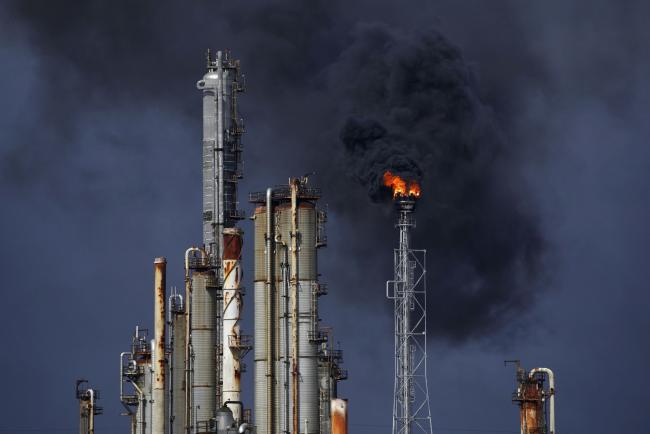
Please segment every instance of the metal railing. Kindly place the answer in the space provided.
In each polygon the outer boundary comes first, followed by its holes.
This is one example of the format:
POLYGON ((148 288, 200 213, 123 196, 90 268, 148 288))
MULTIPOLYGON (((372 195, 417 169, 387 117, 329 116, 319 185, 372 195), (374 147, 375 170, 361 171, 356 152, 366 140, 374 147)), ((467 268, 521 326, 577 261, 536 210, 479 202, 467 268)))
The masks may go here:
POLYGON ((230 348, 238 348, 236 349, 248 348, 248 349, 252 348, 252 335, 228 335, 228 342, 230 348))
MULTIPOLYGON (((298 190, 298 198, 302 199, 315 200, 321 197, 321 188, 300 186, 298 190)), ((291 199, 291 188, 287 185, 280 185, 273 187, 272 200, 291 199)), ((260 192, 253 192, 249 194, 249 202, 254 203, 266 203, 266 194, 265 190, 260 192)))
POLYGON ((310 331, 308 336, 310 342, 318 343, 322 343, 327 341, 328 339, 328 334, 325 332, 321 330, 317 330, 315 331, 310 331))

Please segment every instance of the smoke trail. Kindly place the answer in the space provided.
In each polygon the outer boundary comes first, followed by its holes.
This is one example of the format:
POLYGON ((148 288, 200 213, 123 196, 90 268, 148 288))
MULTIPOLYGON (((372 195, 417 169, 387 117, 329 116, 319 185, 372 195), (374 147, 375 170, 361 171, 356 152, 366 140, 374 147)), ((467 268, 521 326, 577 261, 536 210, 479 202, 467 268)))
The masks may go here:
POLYGON ((415 35, 399 33, 380 25, 366 25, 357 30, 354 41, 343 53, 332 69, 333 82, 345 84, 342 96, 346 115, 340 133, 348 171, 353 179, 366 187, 371 201, 389 200, 390 196, 382 184, 382 175, 386 170, 421 181, 423 194, 416 216, 418 220, 417 244, 429 250, 429 315, 430 335, 457 341, 488 334, 498 329, 516 313, 524 311, 528 301, 534 299, 535 284, 540 275, 544 244, 534 214, 526 208, 524 197, 514 186, 520 185, 508 143, 502 137, 491 110, 480 99, 477 85, 460 52, 435 30, 415 35))

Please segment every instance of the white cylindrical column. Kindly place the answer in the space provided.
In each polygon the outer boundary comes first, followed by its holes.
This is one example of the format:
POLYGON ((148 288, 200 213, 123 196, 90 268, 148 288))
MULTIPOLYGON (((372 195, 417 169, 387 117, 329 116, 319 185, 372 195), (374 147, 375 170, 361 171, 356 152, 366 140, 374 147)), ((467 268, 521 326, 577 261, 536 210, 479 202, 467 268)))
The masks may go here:
MULTIPOLYGON (((224 275, 223 290, 223 326, 222 331, 223 353, 222 373, 223 389, 223 403, 230 401, 241 401, 241 364, 240 359, 241 351, 244 347, 241 338, 239 321, 241 317, 242 299, 240 289, 242 274, 241 266, 242 234, 240 228, 225 228, 224 232, 223 271, 224 275)), ((228 405, 235 421, 241 422, 241 405, 228 405)))

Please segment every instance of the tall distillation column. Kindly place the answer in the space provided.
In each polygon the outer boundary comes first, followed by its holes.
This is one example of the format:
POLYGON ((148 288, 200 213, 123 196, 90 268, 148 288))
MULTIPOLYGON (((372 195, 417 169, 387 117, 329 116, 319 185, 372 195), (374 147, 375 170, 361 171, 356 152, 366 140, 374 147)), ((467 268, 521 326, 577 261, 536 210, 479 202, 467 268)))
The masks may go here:
MULTIPOLYGON (((323 333, 319 326, 318 301, 322 288, 318 280, 317 248, 326 245, 322 228, 325 213, 317 208, 320 190, 307 185, 307 179, 290 179, 289 184, 270 188, 265 192, 251 193, 249 200, 255 204, 255 256, 254 293, 255 341, 254 349, 255 367, 255 424, 257 434, 316 434, 321 432, 320 421, 321 396, 319 367, 324 357, 320 349, 323 333)), ((343 376, 337 374, 329 387, 336 391, 335 381, 343 376)))
POLYGON ((394 301, 394 324, 395 329, 394 344, 395 378, 394 387, 393 422, 392 434, 432 433, 432 427, 428 393, 427 373, 426 330, 426 250, 415 250, 410 248, 410 229, 416 226, 413 216, 417 197, 419 193, 419 188, 416 195, 406 191, 394 193, 396 207, 399 213, 398 222, 396 226, 399 230, 399 248, 394 250, 394 280, 388 281, 386 287, 386 296, 394 301))
POLYGON ((242 278, 241 260, 242 244, 242 231, 238 228, 225 228, 224 233, 224 256, 223 311, 222 343, 224 341, 223 362, 223 401, 228 404, 235 421, 241 421, 241 406, 234 404, 241 400, 241 382, 242 364, 241 360, 251 348, 248 337, 241 334, 240 325, 242 302, 241 282, 242 278))
MULTIPOLYGON (((208 334, 193 326, 187 344, 191 351, 192 366, 191 371, 193 396, 189 399, 192 417, 191 424, 206 424, 214 417, 217 409, 227 401, 240 401, 239 382, 239 359, 242 352, 238 345, 242 344, 241 340, 229 341, 234 330, 224 331, 224 314, 238 316, 228 320, 238 325, 241 309, 241 294, 239 287, 227 289, 229 297, 234 292, 239 308, 233 313, 233 303, 224 303, 224 287, 227 277, 234 277, 231 273, 226 274, 226 267, 232 267, 232 259, 224 256, 224 238, 233 238, 225 232, 235 228, 236 222, 245 216, 237 208, 237 183, 241 176, 241 136, 243 132, 243 123, 237 113, 237 94, 243 90, 243 77, 240 73, 238 60, 230 59, 228 52, 217 51, 216 60, 207 52, 207 72, 197 83, 197 88, 202 91, 203 101, 203 215, 203 243, 208 260, 209 267, 193 275, 189 317, 206 323, 208 334), (223 384, 229 388, 226 399, 224 395, 223 384), (195 337, 195 332, 203 335, 199 342, 195 337), (195 278, 199 287, 194 289, 195 278)), ((239 404, 228 404, 238 422, 241 418, 239 404)), ((235 276, 241 276, 241 270, 238 256, 235 276)))

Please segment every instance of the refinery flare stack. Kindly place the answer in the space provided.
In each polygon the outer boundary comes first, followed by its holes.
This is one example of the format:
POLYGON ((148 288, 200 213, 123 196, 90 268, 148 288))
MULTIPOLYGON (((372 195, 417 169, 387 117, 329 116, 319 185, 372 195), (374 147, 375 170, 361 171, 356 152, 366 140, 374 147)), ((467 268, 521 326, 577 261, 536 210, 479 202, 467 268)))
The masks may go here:
POLYGON ((416 224, 413 214, 420 194, 419 184, 411 180, 406 180, 387 171, 384 175, 384 185, 392 190, 393 198, 398 215, 399 247, 394 250, 394 279, 386 282, 386 297, 394 302, 394 384, 392 434, 432 433, 432 423, 429 402, 427 373, 426 262, 426 250, 418 250, 411 248, 411 230, 416 224))
MULTIPOLYGON (((317 250, 326 244, 324 228, 327 214, 316 206, 321 191, 309 185, 307 178, 291 178, 288 185, 266 189, 266 193, 252 193, 248 200, 256 206, 254 214, 254 418, 242 399, 241 378, 246 369, 243 359, 253 347, 251 337, 243 334, 240 323, 243 314, 242 255, 244 235, 237 223, 246 216, 238 207, 237 181, 242 177, 242 146, 243 122, 238 113, 238 95, 245 89, 239 62, 220 50, 214 58, 207 52, 207 72, 197 83, 203 102, 202 176, 203 181, 202 244, 186 249, 184 257, 184 293, 172 288, 168 296, 166 276, 167 259, 160 257, 154 259, 154 327, 151 341, 147 329, 136 326, 130 350, 120 354, 120 400, 130 418, 132 434, 224 434, 228 433, 303 434, 347 433, 347 401, 338 397, 337 384, 348 376, 342 366, 342 351, 332 345, 332 329, 320 326, 318 298, 327 293, 327 287, 318 280, 317 250)), ((87 418, 92 427, 94 402, 92 393, 77 391, 87 418)))

